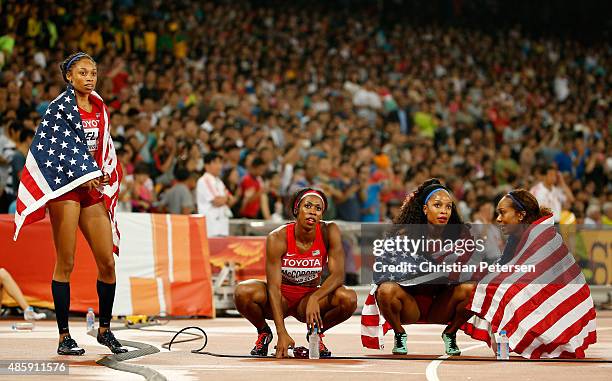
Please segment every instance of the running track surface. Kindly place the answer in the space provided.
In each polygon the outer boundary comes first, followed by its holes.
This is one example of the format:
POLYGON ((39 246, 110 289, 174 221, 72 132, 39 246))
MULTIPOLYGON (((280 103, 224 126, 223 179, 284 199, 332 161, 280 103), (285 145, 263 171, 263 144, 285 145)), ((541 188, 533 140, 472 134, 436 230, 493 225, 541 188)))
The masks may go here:
MULTIPOLYGON (((426 357, 427 361, 386 361, 373 358, 364 360, 307 360, 243 359, 221 358, 192 354, 189 350, 201 347, 203 340, 173 345, 171 353, 161 347, 162 343, 169 341, 173 335, 165 332, 144 332, 148 329, 178 330, 186 326, 199 326, 208 333, 207 351, 228 354, 248 354, 256 337, 256 332, 244 318, 219 318, 209 320, 173 320, 163 326, 153 326, 137 330, 116 331, 117 338, 150 344, 159 348, 161 352, 123 362, 152 368, 170 380, 290 380, 294 378, 324 380, 430 380, 498 380, 538 380, 590 380, 612 380, 612 364, 508 362, 443 361, 443 346, 440 336, 443 327, 438 325, 416 325, 407 327, 409 355, 426 357)), ((0 360, 33 360, 70 361, 70 380, 144 380, 142 376, 113 370, 95 363, 110 351, 97 344, 94 338, 85 334, 85 321, 71 321, 71 334, 87 352, 84 356, 68 358, 56 355, 57 335, 54 321, 37 322, 33 332, 13 332, 10 327, 13 321, 0 320, 0 360)), ((362 350, 359 333, 359 316, 354 316, 347 322, 329 331, 325 339, 326 344, 336 356, 372 356, 389 355, 393 346, 392 334, 387 334, 385 351, 362 350)), ((612 360, 612 311, 598 311, 598 342, 587 350, 588 358, 612 360)), ((460 333, 457 341, 466 357, 494 357, 487 346, 460 333)), ((289 317, 285 325, 298 346, 307 346, 304 325, 289 317)), ((67 376, 0 376, 0 380, 64 380, 67 376)), ((191 337, 183 334, 178 339, 191 337)))

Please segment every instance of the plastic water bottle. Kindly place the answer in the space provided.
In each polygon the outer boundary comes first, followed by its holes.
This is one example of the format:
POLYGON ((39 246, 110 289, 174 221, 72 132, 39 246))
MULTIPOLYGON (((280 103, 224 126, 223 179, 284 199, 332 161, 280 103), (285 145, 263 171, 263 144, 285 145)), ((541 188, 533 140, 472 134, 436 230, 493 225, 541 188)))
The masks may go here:
POLYGON ((32 331, 34 328, 34 323, 30 322, 17 322, 12 324, 11 329, 14 331, 32 331))
POLYGON ((86 320, 87 332, 89 332, 95 329, 95 315, 93 309, 94 308, 88 308, 88 311, 86 316, 86 320))
POLYGON ((320 357, 319 346, 320 343, 319 330, 316 324, 315 324, 309 334, 309 358, 312 359, 319 359, 320 357))
POLYGON ((497 344, 497 359, 500 360, 509 360, 509 351, 510 353, 509 344, 509 340, 507 336, 507 334, 505 330, 501 330, 499 333, 497 344))

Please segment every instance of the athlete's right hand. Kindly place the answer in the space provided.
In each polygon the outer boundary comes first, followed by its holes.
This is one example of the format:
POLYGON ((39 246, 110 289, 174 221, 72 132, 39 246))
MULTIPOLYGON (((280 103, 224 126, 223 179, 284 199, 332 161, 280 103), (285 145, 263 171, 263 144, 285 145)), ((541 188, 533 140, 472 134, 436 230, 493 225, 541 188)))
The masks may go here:
POLYGON ((295 343, 293 339, 286 333, 278 335, 278 339, 276 347, 276 358, 280 359, 288 357, 288 348, 290 347, 294 347, 295 343))

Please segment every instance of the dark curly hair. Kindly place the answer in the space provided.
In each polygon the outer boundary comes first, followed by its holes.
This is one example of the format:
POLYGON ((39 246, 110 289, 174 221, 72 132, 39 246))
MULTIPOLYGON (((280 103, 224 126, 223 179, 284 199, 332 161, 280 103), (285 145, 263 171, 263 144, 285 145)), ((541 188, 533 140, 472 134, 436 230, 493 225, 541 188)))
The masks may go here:
POLYGON ((59 67, 63 78, 66 83, 70 83, 67 78, 67 74, 71 67, 77 62, 83 59, 87 59, 91 60, 95 64, 96 64, 95 60, 91 56, 86 53, 82 52, 76 52, 67 57, 64 61, 60 63, 59 67))
MULTIPOLYGON (((423 210, 424 200, 427 195, 430 191, 426 190, 428 188, 434 188, 437 186, 446 189, 437 177, 427 180, 420 185, 414 193, 407 196, 402 205, 399 213, 392 223, 400 225, 417 224, 424 228, 428 223, 427 218, 423 210)), ((447 225, 464 225, 465 229, 458 229, 455 227, 452 229, 448 229, 450 232, 448 238, 458 238, 466 233, 468 227, 463 221, 458 211, 455 203, 453 202, 451 215, 448 221, 447 225)), ((445 233, 446 236, 446 228, 445 233)))
POLYGON ((328 205, 328 201, 326 196, 323 191, 314 188, 310 188, 306 187, 308 188, 303 188, 297 191, 292 197, 290 206, 291 208, 290 213, 293 217, 297 217, 297 212, 299 208, 299 204, 300 200, 305 193, 310 192, 315 192, 322 197, 324 205, 324 211, 326 210, 328 205))

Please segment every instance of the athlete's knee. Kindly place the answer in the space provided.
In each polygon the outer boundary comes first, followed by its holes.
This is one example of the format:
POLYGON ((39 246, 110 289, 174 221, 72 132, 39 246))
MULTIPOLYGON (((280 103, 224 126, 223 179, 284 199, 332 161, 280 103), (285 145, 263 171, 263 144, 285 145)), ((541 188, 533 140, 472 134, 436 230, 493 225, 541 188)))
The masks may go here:
POLYGON ((240 283, 235 287, 234 294, 234 298, 237 303, 239 302, 243 302, 244 300, 249 298, 250 292, 250 288, 249 286, 244 284, 245 283, 240 283))
POLYGON ((393 282, 385 282, 380 285, 377 289, 376 294, 376 298, 378 302, 384 301, 388 301, 394 298, 399 287, 401 287, 397 283, 393 282))
POLYGON ((260 282, 248 281, 244 281, 237 285, 234 291, 234 298, 236 306, 246 304, 250 302, 259 302, 264 301, 261 299, 265 299, 265 290, 262 286, 260 282))
POLYGON ((68 276, 72 273, 74 266, 74 257, 71 255, 59 255, 56 261, 56 272, 58 272, 66 276, 68 276))
POLYGON ((99 271, 101 277, 108 278, 113 278, 115 275, 115 263, 114 259, 111 255, 109 258, 107 258, 98 261, 98 273, 99 271))
POLYGON ((456 286, 455 287, 453 291, 453 298, 457 299, 462 300, 468 299, 471 295, 476 286, 475 284, 471 283, 463 283, 456 286))
POLYGON ((352 314, 357 308, 357 295, 355 291, 347 288, 342 287, 337 289, 335 293, 337 298, 338 304, 342 309, 352 314))

